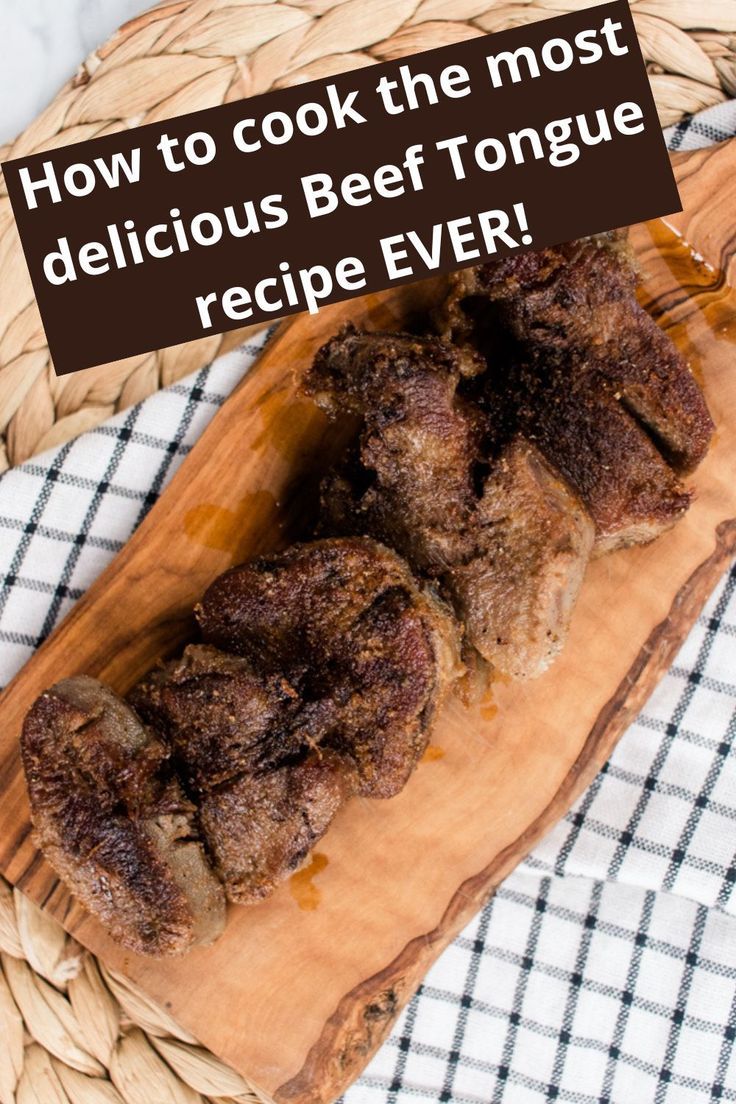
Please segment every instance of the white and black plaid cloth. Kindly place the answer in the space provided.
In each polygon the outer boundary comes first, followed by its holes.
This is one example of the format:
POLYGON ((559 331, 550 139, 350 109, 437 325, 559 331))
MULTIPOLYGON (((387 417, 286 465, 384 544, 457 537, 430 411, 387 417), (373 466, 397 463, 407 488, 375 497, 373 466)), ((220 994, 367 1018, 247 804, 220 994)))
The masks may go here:
MULTIPOLYGON (((703 1104, 707 1101, 736 1101, 736 789, 736 570, 731 571, 710 601, 671 670, 589 790, 436 963, 366 1073, 345 1095, 346 1104, 408 1104, 409 1100, 496 1104, 535 1104, 549 1100, 579 1104, 703 1104)), ((255 342, 69 444, 5 474, 0 480, 0 681, 6 683, 123 545, 259 349, 255 342)), ((736 133, 736 104, 728 104, 667 132, 672 148, 691 148, 736 133)))

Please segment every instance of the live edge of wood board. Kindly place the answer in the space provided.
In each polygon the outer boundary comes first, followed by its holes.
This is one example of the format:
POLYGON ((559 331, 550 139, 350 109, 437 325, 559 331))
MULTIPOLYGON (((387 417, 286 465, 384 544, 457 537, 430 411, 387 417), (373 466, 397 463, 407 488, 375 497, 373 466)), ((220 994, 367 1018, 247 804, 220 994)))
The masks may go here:
POLYGON ((591 564, 564 655, 544 677, 530 684, 492 684, 487 702, 471 708, 451 701, 432 735, 432 749, 403 793, 389 802, 352 800, 318 846, 317 860, 261 906, 231 909, 226 934, 214 947, 160 963, 124 953, 75 905, 32 844, 17 738, 27 707, 43 689, 64 676, 88 671, 123 692, 160 657, 174 652, 192 630, 191 608, 210 580, 232 563, 298 537, 317 478, 340 448, 339 436, 295 390, 316 348, 347 318, 372 328, 397 326, 432 295, 433 285, 399 288, 288 321, 214 420, 134 537, 7 690, 0 701, 0 867, 11 881, 49 910, 104 961, 128 974, 204 1044, 239 1070, 264 1098, 280 1103, 330 1102, 359 1074, 434 959, 547 829, 559 819, 599 769, 664 672, 736 548, 736 297, 730 287, 736 272, 736 142, 674 158, 685 213, 633 231, 643 271, 645 301, 683 347, 704 387, 718 428, 713 447, 692 481, 697 495, 688 516, 671 532, 651 545, 614 554, 591 564))

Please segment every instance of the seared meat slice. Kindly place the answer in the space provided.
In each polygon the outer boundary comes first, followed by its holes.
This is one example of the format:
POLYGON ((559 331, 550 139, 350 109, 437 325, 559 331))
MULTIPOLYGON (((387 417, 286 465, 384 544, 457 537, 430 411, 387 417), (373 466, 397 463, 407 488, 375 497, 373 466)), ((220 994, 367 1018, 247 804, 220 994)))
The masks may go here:
POLYGON ((228 898, 239 904, 253 904, 268 896, 280 882, 303 863, 309 852, 327 830, 342 804, 355 792, 355 770, 338 752, 325 748, 308 753, 293 761, 286 760, 275 768, 254 773, 245 773, 230 782, 213 788, 202 801, 200 814, 203 831, 212 848, 217 870, 225 885, 228 898))
POLYGON ((486 479, 477 512, 483 553, 450 568, 446 577, 470 640, 492 667, 513 678, 535 677, 546 669, 562 648, 593 544, 594 527, 589 514, 561 477, 550 467, 538 450, 523 438, 516 438, 503 450, 486 479))
POLYGON ((566 372, 547 371, 546 377, 522 371, 518 374, 522 381, 517 394, 517 416, 519 428, 530 437, 558 471, 575 487, 595 522, 597 554, 601 554, 629 545, 651 541, 676 523, 688 509, 691 497, 650 439, 623 406, 584 376, 571 381, 566 372))
POLYGON ((442 308, 440 330, 451 335, 462 345, 472 335, 474 303, 467 301, 477 296, 480 305, 491 301, 497 303, 504 323, 520 341, 552 352, 601 346, 618 337, 617 329, 628 314, 638 283, 629 248, 627 229, 609 233, 564 243, 540 250, 516 254, 455 272, 450 277, 450 292, 442 308))
POLYGON ((113 692, 92 678, 82 676, 61 681, 37 699, 26 718, 20 743, 38 846, 83 905, 107 927, 114 938, 136 953, 160 956, 180 953, 197 943, 211 943, 222 931, 225 917, 224 894, 208 863, 196 834, 193 810, 172 773, 166 748, 113 692))
POLYGON ((243 904, 259 901, 302 862, 347 798, 356 792, 384 798, 401 790, 425 748, 434 715, 450 683, 462 673, 457 627, 441 603, 418 589, 406 565, 393 553, 368 539, 346 539, 296 546, 280 555, 231 570, 211 586, 197 611, 205 637, 237 654, 224 654, 213 646, 189 646, 181 657, 150 675, 130 693, 133 709, 92 678, 67 679, 42 696, 27 716, 21 743, 39 845, 82 901, 129 948, 152 954, 173 953, 218 936, 224 920, 224 894, 194 833, 198 827, 229 899, 243 904))
MULTIPOLYGON (((481 359, 438 339, 382 334, 364 334, 348 326, 319 351, 303 387, 333 419, 347 412, 364 418, 357 465, 353 465, 354 476, 363 470, 365 486, 355 506, 365 520, 364 532, 386 542, 411 560, 412 567, 434 573, 458 556, 458 543, 466 542, 462 555, 471 551, 473 537, 466 528, 476 497, 473 481, 475 466, 481 463, 485 420, 479 410, 456 394, 460 378, 474 375, 483 367, 481 359)), ((333 490, 325 485, 323 498, 327 500, 333 490)))
POLYGON ((402 789, 425 749, 431 724, 448 686, 461 672, 456 625, 441 603, 419 590, 406 565, 396 555, 372 540, 356 538, 319 541, 290 547, 286 552, 238 566, 216 579, 195 611, 206 642, 247 658, 264 669, 278 673, 299 689, 301 704, 295 723, 304 746, 334 749, 355 763, 360 794, 388 798, 402 789))
POLYGON ((444 329, 461 339, 468 336, 479 301, 493 302, 497 318, 527 352, 532 352, 543 373, 549 361, 568 372, 571 382, 582 375, 590 376, 590 391, 605 391, 622 404, 646 430, 678 473, 689 473, 701 462, 708 448, 714 427, 702 393, 678 348, 636 300, 637 279, 625 230, 528 253, 511 256, 457 274, 445 310, 444 329))
POLYGON ((168 743, 187 789, 198 797, 242 774, 269 768, 300 752, 303 742, 294 734, 300 702, 298 691, 280 674, 266 674, 256 670, 249 660, 200 645, 186 647, 181 658, 170 662, 146 676, 130 693, 129 700, 138 715, 168 743))
POLYGON ((300 726, 299 711, 303 704, 296 689, 281 675, 259 673, 248 659, 224 654, 208 646, 189 646, 181 657, 153 673, 133 690, 129 698, 141 716, 170 742, 179 771, 198 808, 199 824, 217 873, 230 900, 244 905, 264 898, 303 861, 311 847, 325 832, 342 803, 356 790, 356 773, 351 760, 328 749, 314 749, 300 726))
POLYGON ((486 661, 513 677, 534 677, 543 671, 563 642, 591 548, 593 526, 579 500, 530 445, 518 439, 502 445, 492 430, 503 428, 484 416, 479 406, 456 393, 461 379, 477 372, 477 361, 466 359, 449 343, 398 335, 360 334, 349 328, 320 349, 305 387, 330 414, 346 407, 363 418, 359 440, 342 468, 326 477, 322 490, 322 519, 326 531, 366 533, 393 545, 417 571, 438 580, 464 622, 468 641, 486 661))

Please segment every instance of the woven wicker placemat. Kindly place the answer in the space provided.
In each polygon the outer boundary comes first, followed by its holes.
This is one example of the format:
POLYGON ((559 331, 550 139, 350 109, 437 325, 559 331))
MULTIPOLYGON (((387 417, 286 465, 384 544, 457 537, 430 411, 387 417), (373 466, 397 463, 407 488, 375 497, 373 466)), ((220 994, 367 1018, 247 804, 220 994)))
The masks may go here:
POLYGON ((0 877, 0 1104, 203 1104, 251 1104, 259 1100, 242 1078, 201 1047, 162 1010, 123 977, 107 970, 65 933, 61 925, 0 877))
MULTIPOLYGON (((0 150, 0 158, 15 157, 214 105, 533 21, 591 4, 592 0, 260 0, 176 0, 164 3, 126 24, 106 45, 91 55, 50 106, 12 143, 0 150)), ((206 363, 238 339, 215 336, 56 379, 2 179, 0 182, 0 471, 67 440, 206 363)), ((660 114, 665 125, 736 94, 736 0, 630 0, 660 114)))
MULTIPOLYGON (((0 150, 0 159, 30 153, 403 55, 590 5, 591 0, 359 0, 265 0, 177 0, 165 3, 130 22, 88 60, 42 115, 14 142, 0 150)), ((218 1061, 123 978, 108 972, 52 919, 0 878, 0 1104, 134 1104, 256 1101, 243 1079, 218 1061)), ((0 180, 0 471, 71 437, 201 366, 238 338, 212 338, 57 379, 53 370, 4 186, 0 180)), ((663 125, 736 94, 736 0, 631 0, 663 125)))

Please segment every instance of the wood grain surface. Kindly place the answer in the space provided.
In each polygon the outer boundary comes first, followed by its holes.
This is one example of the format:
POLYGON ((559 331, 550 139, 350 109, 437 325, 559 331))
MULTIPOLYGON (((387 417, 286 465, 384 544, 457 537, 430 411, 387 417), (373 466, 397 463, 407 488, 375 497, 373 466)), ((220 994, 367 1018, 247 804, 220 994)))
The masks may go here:
POLYGON ((292 540, 309 525, 317 480, 343 442, 313 405, 297 396, 299 379, 318 345, 348 317, 370 327, 396 326, 435 297, 440 281, 357 300, 285 323, 240 387, 223 407, 132 540, 0 699, 0 869, 107 962, 130 975, 209 1048, 233 1064, 267 1101, 330 1102, 359 1073, 436 956, 593 777, 668 665, 736 548, 736 298, 730 285, 736 273, 736 142, 675 159, 685 213, 633 232, 645 279, 643 298, 687 354, 705 389, 718 428, 713 448, 694 477, 695 504, 677 528, 654 544, 601 558, 590 566, 564 655, 544 677, 530 684, 495 683, 486 701, 471 708, 452 700, 439 720, 428 755, 403 793, 389 802, 354 800, 341 812, 310 866, 257 908, 231 908, 227 932, 217 945, 175 961, 152 962, 123 952, 76 906, 32 844, 17 742, 23 715, 37 694, 58 679, 84 670, 123 692, 159 658, 175 652, 193 631, 191 607, 212 578, 235 561, 292 540))

